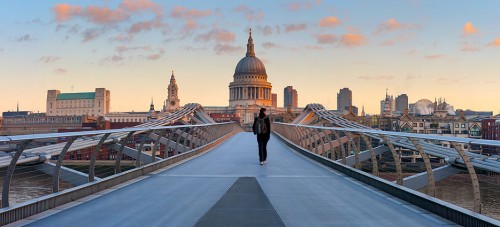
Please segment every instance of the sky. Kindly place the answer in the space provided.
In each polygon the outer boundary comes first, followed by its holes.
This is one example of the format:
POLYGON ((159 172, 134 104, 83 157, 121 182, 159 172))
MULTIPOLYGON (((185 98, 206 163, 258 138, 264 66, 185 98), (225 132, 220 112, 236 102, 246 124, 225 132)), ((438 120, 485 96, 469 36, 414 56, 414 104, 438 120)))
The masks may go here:
POLYGON ((1 2, 0 14, 0 111, 15 110, 18 102, 21 110, 45 112, 47 90, 56 89, 64 93, 77 92, 90 92, 101 86, 111 91, 111 111, 147 111, 152 98, 158 111, 167 97, 167 88, 172 70, 176 77, 181 105, 194 102, 207 106, 228 106, 229 93, 228 85, 232 81, 235 67, 239 60, 245 56, 249 29, 252 28, 256 56, 264 62, 269 80, 278 96, 278 106, 283 106, 283 88, 290 85, 298 91, 299 107, 318 102, 329 109, 336 109, 336 96, 340 89, 347 87, 353 92, 353 105, 365 108, 366 113, 377 114, 380 110, 380 100, 385 98, 386 88, 390 95, 408 94, 410 104, 422 99, 444 98, 457 109, 467 109, 500 112, 500 63, 500 1, 426 0, 333 1, 319 0, 277 1, 260 0, 254 1, 189 0, 181 1, 117 0, 84 1, 20 0, 1 2))

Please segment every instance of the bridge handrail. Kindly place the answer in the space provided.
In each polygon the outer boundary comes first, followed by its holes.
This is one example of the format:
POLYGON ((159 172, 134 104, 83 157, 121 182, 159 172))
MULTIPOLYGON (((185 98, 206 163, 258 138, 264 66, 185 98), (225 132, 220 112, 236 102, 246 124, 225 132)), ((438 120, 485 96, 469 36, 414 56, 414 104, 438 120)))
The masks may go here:
POLYGON ((172 129, 178 128, 193 127, 200 127, 216 125, 221 125, 235 123, 233 122, 225 122, 223 123, 200 124, 196 125, 186 125, 164 126, 142 127, 134 127, 118 129, 102 130, 98 130, 75 132, 54 133, 36 134, 21 135, 9 136, 0 136, 0 142, 9 142, 29 140, 44 139, 65 137, 82 136, 96 135, 112 133, 129 132, 139 132, 155 130, 172 129))
POLYGON ((373 130, 354 128, 333 127, 319 126, 313 126, 309 125, 295 124, 275 122, 275 124, 279 124, 284 125, 310 128, 327 130, 331 130, 349 132, 353 132, 373 134, 395 136, 399 137, 414 138, 432 140, 463 143, 479 145, 496 146, 500 146, 500 141, 479 139, 468 138, 464 138, 445 136, 438 136, 422 134, 410 133, 400 132, 396 132, 377 130, 373 130))

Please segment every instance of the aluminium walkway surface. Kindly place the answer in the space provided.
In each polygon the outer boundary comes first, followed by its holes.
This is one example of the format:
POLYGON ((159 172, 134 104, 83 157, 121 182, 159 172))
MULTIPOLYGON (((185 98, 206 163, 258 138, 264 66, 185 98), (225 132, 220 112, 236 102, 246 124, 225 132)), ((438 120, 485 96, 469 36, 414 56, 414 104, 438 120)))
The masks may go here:
POLYGON ((252 133, 238 133, 208 153, 166 170, 160 171, 121 187, 117 187, 43 213, 17 223, 32 226, 192 226, 221 226, 223 222, 209 221, 230 219, 237 212, 249 226, 278 226, 283 224, 288 226, 431 226, 454 225, 448 221, 414 206, 317 164, 296 153, 273 135, 268 145, 268 163, 262 166, 258 162, 257 143, 252 133), (241 197, 235 196, 234 189, 251 190, 256 194, 241 197), (239 179, 248 179, 246 189, 236 183, 239 179), (255 205, 241 206, 253 198, 256 200, 255 205), (265 209, 269 215, 254 215, 265 209), (214 218, 214 214, 220 215, 214 218))

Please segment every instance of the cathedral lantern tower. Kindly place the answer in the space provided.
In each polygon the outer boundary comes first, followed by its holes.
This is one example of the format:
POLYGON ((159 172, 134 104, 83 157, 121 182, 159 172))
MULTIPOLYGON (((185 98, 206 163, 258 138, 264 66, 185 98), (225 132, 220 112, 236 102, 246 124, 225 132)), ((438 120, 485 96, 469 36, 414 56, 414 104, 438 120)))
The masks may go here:
POLYGON ((244 107, 251 106, 258 106, 262 107, 266 106, 270 107, 272 103, 271 84, 267 80, 267 75, 265 67, 261 60, 255 56, 254 45, 251 30, 250 30, 248 39, 246 56, 239 61, 235 69, 235 72, 233 76, 234 81, 229 84, 229 107, 244 106, 244 107))
POLYGON ((170 112, 179 108, 180 104, 180 101, 178 97, 178 87, 174 76, 174 72, 172 70, 172 76, 171 74, 170 82, 168 88, 168 96, 165 102, 164 112, 170 112))

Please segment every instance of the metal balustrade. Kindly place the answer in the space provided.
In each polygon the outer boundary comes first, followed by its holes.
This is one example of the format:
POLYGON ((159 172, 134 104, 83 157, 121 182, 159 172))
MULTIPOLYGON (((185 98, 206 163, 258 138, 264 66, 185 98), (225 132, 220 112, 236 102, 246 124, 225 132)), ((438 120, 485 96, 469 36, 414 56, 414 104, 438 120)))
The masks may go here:
MULTIPOLYGON (((377 141, 384 146, 376 148, 379 149, 385 146, 386 150, 381 151, 390 151, 396 167, 396 183, 404 186, 400 156, 395 148, 402 145, 401 141, 410 141, 413 145, 412 150, 419 152, 425 165, 427 180, 427 194, 433 196, 436 194, 436 180, 434 174, 437 171, 432 169, 429 153, 429 145, 426 149, 422 148, 430 143, 426 142, 430 140, 437 141, 445 141, 450 143, 455 151, 455 156, 462 160, 458 163, 456 159, 448 159, 449 164, 454 165, 463 164, 470 177, 472 182, 474 201, 473 211, 481 214, 481 198, 478 178, 473 164, 471 160, 477 161, 477 155, 465 152, 463 148, 464 144, 482 145, 500 147, 500 141, 439 136, 409 133, 391 132, 378 130, 355 128, 313 126, 309 125, 278 123, 273 123, 272 127, 273 131, 288 140, 296 146, 307 150, 312 153, 340 163, 344 165, 348 165, 348 159, 353 160, 354 164, 350 166, 360 169, 361 165, 360 160, 360 144, 367 148, 366 154, 369 153, 364 160, 370 159, 373 161, 372 174, 378 177, 379 173, 376 156, 381 154, 381 152, 376 152, 372 145, 372 140, 377 141)), ((489 169, 498 171, 491 171, 495 173, 500 172, 498 168, 498 157, 492 157, 482 156, 480 161, 484 163, 489 163, 489 169)), ((406 143, 404 147, 409 147, 406 143)))
MULTIPOLYGON (((95 175, 95 169, 97 156, 102 146, 109 147, 117 151, 114 168, 114 174, 121 174, 121 163, 125 148, 129 151, 127 156, 132 156, 136 159, 135 168, 137 169, 143 166, 154 165, 185 154, 197 151, 216 141, 229 136, 237 132, 243 131, 243 128, 237 124, 231 122, 229 123, 216 123, 193 125, 159 126, 126 128, 120 129, 77 132, 6 136, 0 137, 0 141, 9 144, 17 144, 17 150, 11 154, 11 160, 3 179, 2 202, 2 207, 9 207, 9 194, 12 177, 17 166, 19 167, 18 159, 23 153, 28 145, 34 141, 41 139, 55 138, 67 140, 67 142, 60 143, 55 146, 51 146, 50 150, 60 149, 58 152, 59 156, 53 168, 52 174, 53 176, 53 193, 58 192, 61 173, 61 169, 64 163, 64 158, 67 153, 88 148, 92 149, 91 159, 89 160, 88 179, 88 183, 102 181, 107 179, 98 179, 95 175), (153 145, 152 154, 149 160, 140 158, 144 157, 143 148, 146 138, 153 139, 153 145), (139 137, 141 142, 138 149, 134 149, 126 146, 126 143, 133 137, 139 137), (161 142, 165 147, 165 156, 161 159, 157 158, 158 147, 161 142), (170 150, 174 155, 169 156, 170 150), (77 147, 75 142, 79 142, 77 147)), ((45 163, 51 163, 51 160, 45 160, 45 163)))

